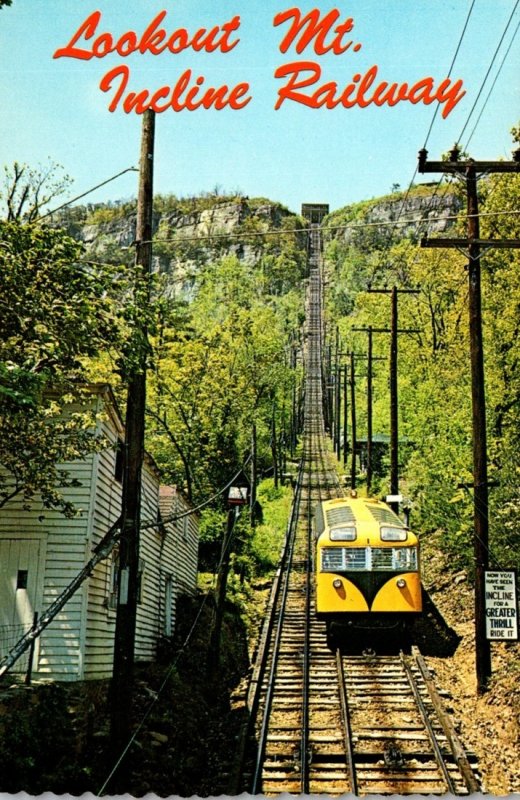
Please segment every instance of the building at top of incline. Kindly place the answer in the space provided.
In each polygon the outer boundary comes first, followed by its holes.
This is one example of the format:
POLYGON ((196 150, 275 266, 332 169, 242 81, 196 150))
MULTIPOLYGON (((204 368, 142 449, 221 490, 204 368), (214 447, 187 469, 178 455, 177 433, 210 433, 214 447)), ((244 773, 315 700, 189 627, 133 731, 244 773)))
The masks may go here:
POLYGON ((308 220, 311 223, 321 224, 324 217, 329 214, 329 204, 311 203, 303 203, 301 207, 301 216, 308 220))

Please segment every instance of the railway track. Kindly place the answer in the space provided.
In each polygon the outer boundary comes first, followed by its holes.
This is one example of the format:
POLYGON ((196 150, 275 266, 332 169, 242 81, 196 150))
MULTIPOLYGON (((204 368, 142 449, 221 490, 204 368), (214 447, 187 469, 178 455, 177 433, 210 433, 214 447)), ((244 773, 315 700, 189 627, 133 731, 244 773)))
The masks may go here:
POLYGON ((324 429, 321 357, 323 331, 319 228, 311 232, 309 285, 306 303, 305 348, 305 383, 303 448, 286 545, 273 586, 246 702, 250 713, 249 746, 242 770, 242 783, 236 790, 273 796, 281 793, 306 794, 466 794, 480 790, 477 777, 435 690, 434 681, 418 651, 383 656, 370 652, 349 655, 330 648, 324 623, 315 617, 312 587, 313 564, 312 517, 317 502, 342 494, 336 467, 324 429))

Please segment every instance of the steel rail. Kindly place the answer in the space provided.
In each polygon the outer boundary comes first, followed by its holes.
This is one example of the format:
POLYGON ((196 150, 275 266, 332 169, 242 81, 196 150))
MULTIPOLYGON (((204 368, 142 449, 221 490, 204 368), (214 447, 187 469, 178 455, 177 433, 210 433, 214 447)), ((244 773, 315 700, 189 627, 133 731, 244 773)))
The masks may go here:
MULTIPOLYGON (((311 559, 312 507, 312 481, 311 477, 315 466, 315 451, 316 427, 311 415, 313 410, 316 406, 316 387, 311 383, 314 379, 314 363, 316 359, 315 344, 313 340, 309 349, 309 361, 306 380, 309 386, 308 403, 305 409, 305 422, 304 433, 308 437, 310 458, 308 466, 308 479, 306 505, 307 518, 306 535, 306 583, 303 664, 302 719, 302 732, 300 745, 301 753, 301 790, 303 794, 309 794, 309 781, 310 763, 309 738, 310 652, 311 598, 311 559)), ((313 329, 315 325, 312 292, 314 287, 310 286, 309 309, 310 314, 309 325, 309 333, 314 336, 313 329)))
MULTIPOLYGON (((283 582, 278 610, 278 618, 273 645, 273 652, 264 706, 264 710, 259 738, 256 761, 251 786, 251 794, 257 794, 261 791, 262 771, 266 748, 270 714, 276 681, 276 672, 280 648, 280 644, 289 587, 289 579, 294 551, 298 513, 301 500, 304 456, 302 456, 300 475, 300 480, 298 481, 293 505, 293 511, 291 519, 290 545, 286 563, 283 573, 283 582)), ((272 613, 275 617, 277 611, 277 606, 273 606, 272 613)))
POLYGON ((336 651, 336 661, 342 713, 344 729, 345 749, 347 765, 349 772, 351 787, 351 793, 358 796, 358 785, 357 776, 354 759, 354 750, 352 730, 345 680, 344 669, 340 651, 338 648, 336 651))
POLYGON ((429 716, 423 701, 420 695, 417 683, 402 651, 400 651, 400 658, 407 678, 412 691, 419 711, 431 742, 436 761, 441 771, 447 786, 448 792, 452 794, 457 794, 455 786, 449 773, 445 761, 429 716))
MULTIPOLYGON (((279 605, 275 602, 271 608, 272 628, 278 607, 278 620, 274 638, 271 643, 272 649, 271 665, 267 683, 262 722, 258 740, 257 753, 251 788, 253 794, 258 793, 261 787, 263 769, 271 711, 276 683, 276 677, 282 632, 295 544, 297 524, 302 500, 303 476, 306 465, 312 461, 312 442, 308 432, 308 406, 312 403, 309 378, 309 372, 306 364, 306 374, 304 384, 304 449, 300 463, 298 484, 293 503, 291 518, 290 546, 283 574, 283 584, 279 605)), ((301 779, 302 793, 308 793, 308 694, 304 693, 302 703, 303 719, 300 745, 301 779)), ((309 663, 308 658, 310 611, 309 552, 307 552, 307 597, 308 611, 305 625, 306 629, 304 649, 304 687, 308 685, 308 675, 309 663)), ((257 684, 258 698, 261 692, 262 680, 259 676, 257 684)), ((264 661, 267 665, 267 650, 264 661)), ((264 666, 262 677, 266 670, 264 666)))
POLYGON ((297 522, 299 499, 297 502, 298 491, 301 492, 303 469, 303 457, 299 465, 296 489, 291 508, 291 513, 287 526, 284 546, 282 550, 280 564, 277 570, 267 605, 268 612, 265 618, 260 637, 255 666, 249 686, 247 706, 250 716, 254 717, 257 711, 267 660, 265 656, 267 652, 274 625, 276 611, 288 559, 297 522))
MULTIPOLYGON (((305 795, 309 794, 309 770, 310 766, 309 753, 309 693, 310 651, 311 599, 311 531, 312 527, 311 516, 311 488, 309 484, 307 494, 307 521, 306 542, 307 546, 305 595, 305 622, 303 658, 303 681, 302 704, 302 731, 300 744, 301 762, 301 792, 305 795)), ((313 452, 311 436, 310 441, 310 452, 313 452)))
POLYGON ((344 495, 327 441, 324 421, 323 352, 324 324, 319 230, 311 233, 306 307, 303 397, 303 449, 291 518, 291 530, 286 559, 276 576, 279 583, 271 609, 271 620, 263 637, 263 667, 256 673, 255 707, 262 705, 263 719, 252 719, 258 733, 253 792, 304 794, 347 791, 357 795, 377 786, 383 794, 392 790, 407 793, 428 789, 435 793, 464 794, 463 786, 471 791, 479 788, 460 742, 453 748, 450 727, 437 708, 431 676, 429 683, 421 665, 410 667, 402 653, 390 661, 376 658, 372 668, 356 677, 356 662, 353 676, 346 673, 347 662, 340 652, 324 652, 324 632, 313 614, 312 572, 316 569, 311 522, 313 506, 324 499, 344 495), (400 702, 413 709, 414 725, 412 732, 404 729, 397 716, 400 702), (387 761, 386 738, 404 747, 402 763, 387 761), (358 698, 366 698, 367 687, 375 705, 376 718, 366 718, 358 698), (442 731, 452 748, 448 751, 442 731), (465 782, 454 772, 457 767, 465 782), (360 749, 359 741, 368 743, 360 749))
POLYGON ((415 645, 412 649, 412 655, 424 681, 439 721, 443 729, 451 749, 456 764, 467 788, 470 794, 481 792, 482 788, 476 779, 468 759, 453 725, 442 706, 442 703, 435 686, 433 678, 425 662, 423 657, 415 645))
MULTIPOLYGON (((296 492, 293 503, 290 547, 284 568, 277 573, 279 584, 279 599, 271 604, 270 621, 263 624, 261 659, 264 665, 258 668, 254 677, 254 700, 247 705, 254 713, 261 703, 260 698, 264 692, 262 714, 257 736, 255 759, 250 791, 254 794, 263 790, 273 765, 266 766, 269 752, 268 741, 277 741, 278 719, 283 718, 286 653, 282 650, 284 637, 290 630, 285 628, 286 610, 294 614, 294 600, 288 601, 289 593, 300 586, 304 595, 298 625, 302 635, 302 658, 298 682, 297 714, 294 720, 294 732, 299 731, 298 748, 291 753, 296 767, 288 781, 293 793, 298 785, 301 794, 309 794, 312 780, 321 780, 310 771, 313 754, 311 744, 312 704, 316 691, 312 679, 313 649, 311 631, 314 621, 312 613, 313 592, 311 571, 314 559, 311 522, 313 506, 324 497, 334 496, 341 491, 338 477, 331 463, 326 445, 321 402, 322 392, 322 309, 319 246, 319 233, 313 232, 311 245, 309 282, 307 291, 305 332, 306 346, 304 357, 305 378, 303 385, 303 449, 296 492), (302 581, 293 577, 296 569, 296 548, 300 554, 297 567, 304 564, 306 571, 302 581), (302 524, 306 512, 306 528, 302 524)), ((340 702, 338 695, 338 715, 340 738, 342 729, 340 702)), ((257 714, 252 713, 250 730, 257 714)), ((281 742, 285 741, 282 722, 281 742)), ((283 792, 283 781, 279 789, 283 792)))

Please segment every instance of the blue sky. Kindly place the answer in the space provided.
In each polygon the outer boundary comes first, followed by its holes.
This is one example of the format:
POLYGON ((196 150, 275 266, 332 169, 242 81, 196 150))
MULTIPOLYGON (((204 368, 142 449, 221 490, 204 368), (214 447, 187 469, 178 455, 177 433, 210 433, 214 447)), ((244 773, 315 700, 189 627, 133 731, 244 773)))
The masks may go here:
MULTIPOLYGON (((317 56, 310 44, 303 54, 279 52, 279 44, 289 25, 273 26, 274 15, 296 5, 295 0, 219 0, 26 0, 13 0, 12 7, 0 9, 0 163, 9 164, 16 160, 35 166, 52 158, 74 178, 71 197, 138 162, 141 117, 107 109, 113 95, 103 93, 98 86, 105 73, 123 63, 130 69, 129 90, 137 91, 174 85, 186 68, 205 78, 205 87, 249 82, 251 101, 241 110, 166 111, 156 116, 155 191, 185 196, 215 189, 268 197, 298 212, 301 202, 328 202, 332 208, 389 192, 394 183, 406 188, 414 173, 419 148, 423 147, 436 105, 400 103, 393 107, 314 109, 289 100, 275 112, 277 93, 286 81, 272 77, 276 68, 297 59, 319 63, 323 82, 336 81, 340 89, 374 65, 378 66, 378 80, 413 83, 430 75, 438 85, 446 76, 471 4, 470 0, 353 0, 324 3, 301 1, 298 6, 302 13, 318 7, 324 14, 337 7, 340 21, 353 18, 352 38, 362 49, 317 56), (53 52, 67 44, 82 22, 97 9, 102 13, 96 35, 109 31, 115 39, 130 29, 139 35, 162 9, 168 11, 163 26, 169 33, 184 27, 192 34, 200 28, 222 25, 239 14, 238 44, 229 52, 136 53, 124 58, 116 53, 89 60, 53 59, 53 52)), ((445 120, 438 112, 428 143, 429 157, 437 159, 460 135, 516 0, 477 0, 451 78, 462 78, 466 94, 445 120)), ((520 120, 519 88, 520 32, 513 44, 468 148, 475 158, 510 158, 510 128, 520 120)), ((136 194, 136 175, 131 172, 89 196, 91 203, 126 198, 136 194)), ((519 4, 478 107, 461 141, 464 145, 520 18, 519 4)))

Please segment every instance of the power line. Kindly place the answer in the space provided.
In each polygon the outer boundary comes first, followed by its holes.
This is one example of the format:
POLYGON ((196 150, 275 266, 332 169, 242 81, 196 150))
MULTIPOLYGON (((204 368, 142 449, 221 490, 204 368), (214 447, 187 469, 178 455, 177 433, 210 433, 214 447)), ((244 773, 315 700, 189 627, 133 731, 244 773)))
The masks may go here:
MULTIPOLYGON (((448 71, 448 78, 450 76, 455 64, 465 33, 475 4, 476 0, 473 0, 467 15, 450 67, 448 71)), ((400 224, 400 218, 413 186, 418 170, 417 164, 408 185, 408 187, 396 220, 394 222, 395 225, 400 224)), ((423 147, 425 150, 438 112, 439 106, 437 105, 433 114, 423 147)), ((379 260, 378 266, 380 267, 391 245, 391 233, 379 260)), ((428 214, 433 205, 433 201, 442 180, 442 177, 437 186, 430 201, 430 207, 425 210, 424 215, 428 214)))
POLYGON ((519 20, 509 44, 494 79, 479 115, 471 133, 463 149, 466 151, 482 116, 499 77, 503 67, 520 27, 520 20, 519 20))
POLYGON ((165 524, 176 521, 199 511, 225 492, 241 474, 251 459, 251 452, 243 463, 241 467, 235 475, 227 482, 225 486, 220 489, 210 497, 188 511, 162 518, 159 520, 144 522, 139 529, 144 530, 159 527, 165 524))
MULTIPOLYGON (((177 654, 171 663, 156 694, 143 714, 141 719, 116 761, 97 794, 101 796, 107 788, 109 784, 144 725, 161 696, 173 671, 192 637, 196 629, 203 611, 209 601, 210 593, 208 592, 204 597, 193 622, 177 654)), ((163 519, 160 523, 150 523, 143 525, 141 529, 149 528, 179 519, 192 513, 225 491, 240 474, 251 458, 250 454, 239 471, 224 487, 211 498, 188 512, 163 519)), ((222 567, 225 558, 230 549, 236 534, 236 527, 234 526, 222 550, 216 573, 218 575, 222 567)))
MULTIPOLYGON (((520 0, 517 1, 493 56, 492 60, 474 104, 469 114, 458 141, 462 138, 463 133, 469 122, 484 86, 488 76, 520 0)), ((473 0, 466 19, 448 74, 448 78, 454 66, 457 57, 475 4, 475 0, 473 0)), ((475 125, 470 138, 472 137, 479 122, 485 107, 490 96, 516 34, 516 30, 512 39, 494 82, 475 125)), ((402 206, 395 224, 398 224, 404 205, 407 199, 414 181, 417 174, 417 165, 408 187, 402 206)), ((433 127, 438 111, 438 105, 434 112, 423 147, 425 149, 433 127)), ((444 176, 442 176, 433 192, 430 204, 430 209, 433 205, 433 202, 441 185, 444 176)), ((390 246, 390 240, 386 245, 380 258, 379 265, 381 264, 390 246)), ((447 188, 443 196, 445 196, 448 190, 447 188)), ((425 215, 429 212, 426 208, 425 215)), ((431 220, 427 220, 428 225, 431 220)))
POLYGON ((500 48, 511 23, 513 17, 520 2, 520 0, 516 0, 516 2, 497 46, 478 92, 465 124, 456 142, 460 143, 466 129, 480 97, 488 78, 500 48))
POLYGON ((113 181, 124 174, 131 171, 135 172, 139 171, 134 167, 129 167, 91 188, 79 195, 62 204, 56 208, 38 217, 34 224, 38 224, 44 219, 52 215, 62 209, 68 206, 98 189, 113 181))
MULTIPOLYGON (((476 0, 473 1, 467 15, 466 20, 457 45, 448 73, 447 77, 450 77, 453 69, 465 34, 468 26, 469 22, 476 0)), ((434 112, 426 137, 423 147, 423 149, 427 149, 427 145, 439 109, 439 105, 437 105, 434 112)), ((415 176, 417 170, 416 168, 414 175, 415 176)))

